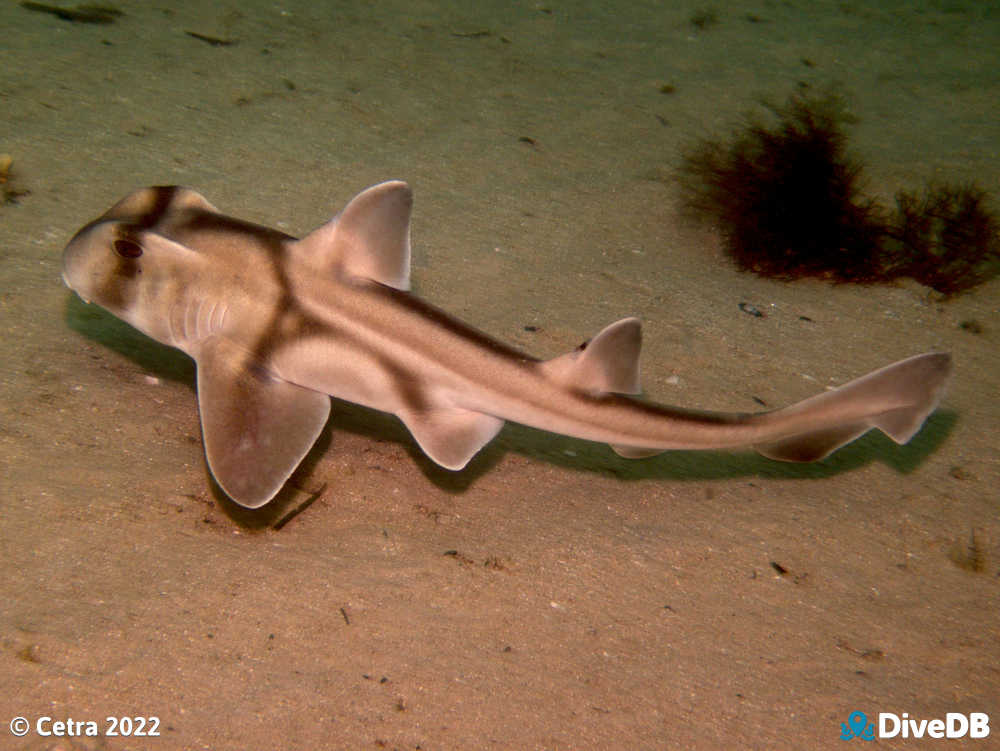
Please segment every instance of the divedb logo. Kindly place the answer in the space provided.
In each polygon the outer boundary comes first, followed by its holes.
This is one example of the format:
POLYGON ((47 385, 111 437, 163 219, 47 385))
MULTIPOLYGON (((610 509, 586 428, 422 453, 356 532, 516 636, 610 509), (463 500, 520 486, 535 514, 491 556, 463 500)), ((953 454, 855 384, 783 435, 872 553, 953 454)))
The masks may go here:
POLYGON ((989 717, 986 713, 974 712, 968 714, 953 712, 947 713, 944 719, 913 719, 905 711, 900 715, 883 711, 878 714, 877 731, 875 723, 870 723, 866 714, 860 711, 855 711, 850 714, 846 723, 841 723, 840 740, 851 740, 856 738, 865 741, 872 741, 876 738, 916 738, 955 739, 960 738, 981 739, 990 736, 989 717))

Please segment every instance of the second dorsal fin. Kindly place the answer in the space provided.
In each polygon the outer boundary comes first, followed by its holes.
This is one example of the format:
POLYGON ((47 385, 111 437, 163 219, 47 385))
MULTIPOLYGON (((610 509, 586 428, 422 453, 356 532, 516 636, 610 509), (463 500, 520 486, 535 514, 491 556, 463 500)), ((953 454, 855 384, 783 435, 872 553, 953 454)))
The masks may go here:
POLYGON ((639 394, 641 390, 639 378, 639 356, 641 348, 641 324, 637 318, 629 317, 618 321, 604 328, 595 336, 572 351, 542 364, 543 370, 553 379, 568 386, 596 394, 605 393, 639 394))

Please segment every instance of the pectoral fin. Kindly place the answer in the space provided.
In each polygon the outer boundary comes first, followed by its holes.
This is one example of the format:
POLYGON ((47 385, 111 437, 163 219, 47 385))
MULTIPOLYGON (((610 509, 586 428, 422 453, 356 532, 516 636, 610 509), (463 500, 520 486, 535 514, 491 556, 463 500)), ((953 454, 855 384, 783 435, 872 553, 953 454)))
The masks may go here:
POLYGON ((327 395, 300 387, 274 377, 254 362, 247 352, 221 337, 212 337, 197 352, 197 386, 206 458, 211 472, 226 494, 242 506, 256 508, 265 504, 277 493, 314 443, 328 418, 331 401, 327 395))

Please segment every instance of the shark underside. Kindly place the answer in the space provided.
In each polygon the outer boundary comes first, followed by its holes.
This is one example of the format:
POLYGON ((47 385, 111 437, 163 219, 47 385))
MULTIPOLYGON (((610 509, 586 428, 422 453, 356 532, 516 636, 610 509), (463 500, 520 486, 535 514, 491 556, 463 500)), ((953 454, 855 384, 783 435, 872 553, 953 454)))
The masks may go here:
POLYGON ((949 354, 931 353, 911 357, 783 409, 758 413, 702 412, 639 400, 640 323, 633 317, 613 323, 576 349, 555 359, 540 360, 502 344, 409 294, 411 189, 403 182, 392 181, 373 186, 355 197, 334 219, 301 239, 222 214, 199 193, 175 186, 136 190, 78 232, 63 251, 63 278, 85 301, 93 301, 160 342, 179 348, 196 360, 198 397, 207 462, 214 477, 231 499, 246 507, 261 507, 277 493, 318 437, 330 413, 329 395, 398 415, 428 457, 448 469, 459 470, 510 420, 557 433, 608 443, 623 457, 642 457, 672 449, 730 449, 751 446, 766 457, 788 461, 816 461, 875 427, 900 444, 910 440, 939 402, 951 369, 949 354))

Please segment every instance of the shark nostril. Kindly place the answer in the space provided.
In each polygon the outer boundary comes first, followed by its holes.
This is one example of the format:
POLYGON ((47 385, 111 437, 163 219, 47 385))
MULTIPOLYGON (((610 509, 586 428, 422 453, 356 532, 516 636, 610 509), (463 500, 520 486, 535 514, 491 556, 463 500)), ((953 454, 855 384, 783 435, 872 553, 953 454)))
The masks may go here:
POLYGON ((134 259, 140 257, 143 253, 142 247, 134 241, 129 239, 120 238, 113 241, 113 249, 118 255, 124 258, 134 259))

